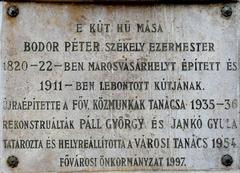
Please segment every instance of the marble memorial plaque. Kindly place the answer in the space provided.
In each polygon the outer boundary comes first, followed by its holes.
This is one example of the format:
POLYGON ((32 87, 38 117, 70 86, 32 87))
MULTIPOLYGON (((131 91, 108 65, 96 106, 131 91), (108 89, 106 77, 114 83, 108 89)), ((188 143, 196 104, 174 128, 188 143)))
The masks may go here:
POLYGON ((239 93, 239 56, 240 24, 239 3, 230 4, 223 9, 224 4, 195 5, 153 4, 138 5, 116 4, 81 4, 59 3, 26 3, 2 2, 1 43, 1 149, 1 173, 65 172, 148 171, 220 171, 225 170, 238 172, 240 168, 239 93))

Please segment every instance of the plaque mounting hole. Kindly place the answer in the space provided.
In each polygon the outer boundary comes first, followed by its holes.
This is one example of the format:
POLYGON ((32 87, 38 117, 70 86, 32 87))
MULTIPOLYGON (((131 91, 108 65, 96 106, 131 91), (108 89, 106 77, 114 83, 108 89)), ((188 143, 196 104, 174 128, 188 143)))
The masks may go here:
POLYGON ((15 156, 9 156, 7 160, 7 163, 9 167, 14 168, 18 166, 19 162, 18 158, 15 156))

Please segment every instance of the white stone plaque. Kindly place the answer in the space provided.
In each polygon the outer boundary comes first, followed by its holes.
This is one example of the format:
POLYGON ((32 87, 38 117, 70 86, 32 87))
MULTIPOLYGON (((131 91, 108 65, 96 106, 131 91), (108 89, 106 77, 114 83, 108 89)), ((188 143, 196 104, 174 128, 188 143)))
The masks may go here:
POLYGON ((224 4, 197 5, 171 5, 157 4, 134 5, 120 4, 116 5, 104 4, 36 3, 18 3, 2 2, 1 47, 1 162, 0 173, 13 173, 111 171, 159 171, 220 171, 225 170, 239 172, 240 164, 239 77, 239 30, 240 26, 239 3, 230 4, 223 9, 224 4))

